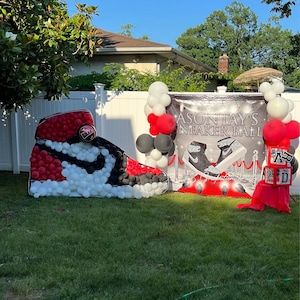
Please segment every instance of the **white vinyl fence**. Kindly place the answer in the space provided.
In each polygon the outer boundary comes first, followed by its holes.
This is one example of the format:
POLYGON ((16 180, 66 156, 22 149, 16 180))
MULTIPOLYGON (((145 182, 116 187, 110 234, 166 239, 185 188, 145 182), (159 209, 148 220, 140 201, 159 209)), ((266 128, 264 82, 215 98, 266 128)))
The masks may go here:
MULTIPOLYGON (((128 155, 143 162, 145 156, 138 152, 135 147, 135 140, 140 134, 149 132, 149 126, 144 113, 144 106, 146 102, 148 94, 147 92, 124 92, 117 94, 108 91, 104 91, 103 85, 98 85, 95 92, 71 92, 68 98, 64 98, 58 101, 48 101, 38 97, 22 110, 8 115, 0 111, 1 118, 0 123, 0 170, 7 170, 16 173, 29 170, 29 159, 34 143, 34 136, 37 125, 40 119, 54 113, 63 112, 80 109, 87 109, 92 112, 96 124, 97 134, 107 139, 126 151, 128 155)), ((300 121, 300 94, 286 93, 284 97, 293 100, 295 104, 295 108, 293 112, 293 119, 300 121)), ((293 182, 292 191, 293 194, 300 194, 300 170, 297 177, 293 182)), ((294 146, 298 147, 296 151, 296 157, 300 163, 300 154, 299 139, 293 142, 294 146)))

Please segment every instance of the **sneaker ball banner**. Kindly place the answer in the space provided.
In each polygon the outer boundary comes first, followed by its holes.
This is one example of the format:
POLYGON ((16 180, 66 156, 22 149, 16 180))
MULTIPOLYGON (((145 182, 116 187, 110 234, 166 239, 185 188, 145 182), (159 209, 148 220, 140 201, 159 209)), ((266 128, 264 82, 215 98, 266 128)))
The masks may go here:
POLYGON ((224 195, 242 197, 248 197, 252 195, 256 184, 260 178, 262 163, 264 159, 264 143, 262 137, 262 128, 267 119, 266 105, 262 96, 254 94, 225 93, 227 94, 210 93, 212 94, 171 94, 172 102, 167 111, 176 117, 177 129, 175 144, 177 150, 169 162, 168 174, 172 181, 174 190, 212 195, 224 195))

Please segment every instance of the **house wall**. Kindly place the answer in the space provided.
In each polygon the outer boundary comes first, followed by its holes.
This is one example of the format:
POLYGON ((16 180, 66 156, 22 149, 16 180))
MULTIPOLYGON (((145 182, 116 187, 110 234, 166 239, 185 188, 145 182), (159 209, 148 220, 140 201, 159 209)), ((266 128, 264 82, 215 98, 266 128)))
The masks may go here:
MULTIPOLYGON (((0 148, 0 170, 13 170, 17 173, 19 170, 24 171, 29 171, 29 158, 35 141, 34 136, 37 125, 40 119, 51 114, 59 112, 65 112, 78 109, 87 109, 92 112, 96 123, 97 134, 111 141, 123 149, 132 157, 144 163, 145 156, 137 151, 135 147, 135 141, 138 136, 143 133, 147 133, 149 129, 149 125, 144 114, 144 106, 147 100, 148 92, 125 92, 117 94, 110 92, 104 92, 100 95, 90 92, 70 92, 70 98, 63 98, 62 100, 49 102, 41 98, 33 100, 30 106, 26 106, 23 111, 19 111, 15 114, 6 116, 0 111, 1 118, 0 121, 0 135, 1 139, 0 148)), ((300 121, 300 94, 285 93, 283 96, 292 100, 295 104, 295 108, 293 111, 293 119, 300 121)), ((300 194, 300 170, 299 170, 291 188, 291 194, 300 194)), ((293 141, 296 151, 295 156, 300 163, 300 149, 299 139, 293 141)))
POLYGON ((147 72, 154 73, 158 71, 158 65, 163 59, 157 55, 127 55, 96 55, 92 58, 90 60, 88 64, 76 63, 72 66, 70 74, 73 76, 87 74, 94 72, 101 73, 105 65, 111 63, 118 63, 122 64, 126 67, 131 69, 135 69, 141 72, 147 72))

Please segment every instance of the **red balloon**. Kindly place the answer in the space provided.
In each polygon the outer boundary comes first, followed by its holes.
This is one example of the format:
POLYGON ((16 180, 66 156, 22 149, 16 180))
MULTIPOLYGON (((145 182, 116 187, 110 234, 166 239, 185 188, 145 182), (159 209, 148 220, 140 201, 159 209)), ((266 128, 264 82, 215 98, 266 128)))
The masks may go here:
POLYGON ((164 114, 158 117, 156 125, 159 132, 159 133, 166 134, 166 135, 170 134, 175 130, 176 126, 176 121, 174 116, 170 114, 164 114))
POLYGON ((290 139, 288 138, 284 138, 283 140, 279 142, 278 146, 280 147, 278 148, 284 149, 288 151, 290 147, 290 139))
POLYGON ((158 129, 156 125, 151 125, 149 131, 151 135, 155 135, 159 134, 159 133, 158 129))
POLYGON ((159 116, 154 115, 156 114, 150 113, 147 118, 148 122, 152 125, 156 124, 158 117, 159 116))
POLYGON ((263 130, 263 137, 265 141, 266 145, 271 146, 275 146, 279 144, 286 136, 285 124, 283 123, 279 120, 273 119, 274 120, 270 120, 264 125, 263 130))
POLYGON ((291 121, 285 125, 286 127, 286 133, 288 138, 291 139, 295 139, 299 137, 300 135, 300 123, 294 120, 291 121))
POLYGON ((38 171, 32 171, 31 175, 33 179, 38 179, 39 177, 39 175, 38 171))
POLYGON ((46 168, 41 166, 41 167, 38 168, 38 170, 39 174, 43 174, 43 176, 46 172, 46 168))

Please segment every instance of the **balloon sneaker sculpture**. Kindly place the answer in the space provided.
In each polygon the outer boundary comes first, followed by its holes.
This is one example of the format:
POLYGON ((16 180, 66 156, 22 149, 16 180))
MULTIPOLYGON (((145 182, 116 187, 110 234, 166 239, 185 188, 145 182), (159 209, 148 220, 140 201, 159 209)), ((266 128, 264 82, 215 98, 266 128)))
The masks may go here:
POLYGON ((160 169, 149 167, 141 164, 127 156, 120 148, 108 141, 96 135, 93 118, 90 112, 82 110, 53 115, 41 120, 35 134, 36 143, 32 151, 30 162, 29 194, 37 198, 43 196, 105 197, 132 198, 141 198, 164 193, 168 188, 168 178, 160 169))

